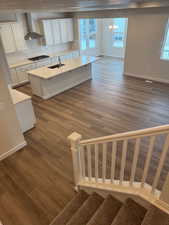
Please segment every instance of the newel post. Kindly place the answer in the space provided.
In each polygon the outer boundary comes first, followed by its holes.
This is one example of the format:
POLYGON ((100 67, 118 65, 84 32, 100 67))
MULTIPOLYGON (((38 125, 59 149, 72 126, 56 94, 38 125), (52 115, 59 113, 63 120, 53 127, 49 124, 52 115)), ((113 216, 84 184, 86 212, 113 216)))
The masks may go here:
POLYGON ((75 190, 79 191, 78 190, 78 184, 80 180, 81 176, 80 163, 79 158, 80 142, 80 141, 82 137, 81 135, 75 132, 73 132, 69 137, 68 135, 68 140, 69 140, 71 145, 71 149, 73 164, 73 168, 75 184, 75 190))
POLYGON ((165 203, 169 204, 169 173, 168 173, 167 177, 163 186, 162 191, 160 196, 160 200, 164 201, 165 203))

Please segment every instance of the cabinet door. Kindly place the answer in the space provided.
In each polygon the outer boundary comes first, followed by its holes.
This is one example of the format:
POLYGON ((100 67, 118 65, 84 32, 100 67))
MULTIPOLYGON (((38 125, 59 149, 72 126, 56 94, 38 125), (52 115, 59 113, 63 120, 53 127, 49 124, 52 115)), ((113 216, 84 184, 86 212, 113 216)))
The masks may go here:
POLYGON ((19 82, 17 75, 17 73, 15 69, 11 69, 10 71, 12 84, 14 86, 18 84, 19 82))
POLYGON ((16 68, 17 74, 17 76, 20 84, 21 83, 27 81, 28 81, 28 77, 27 73, 28 69, 29 71, 28 66, 22 66, 24 67, 20 67, 16 68))
POLYGON ((44 33, 46 45, 53 45, 54 43, 53 35, 52 28, 52 20, 44 20, 42 21, 44 33))
POLYGON ((17 73, 17 75, 19 82, 20 83, 28 81, 28 76, 26 72, 27 71, 18 70, 17 73))
POLYGON ((71 19, 67 19, 66 23, 67 21, 67 37, 68 41, 73 41, 74 37, 73 32, 74 34, 73 29, 73 20, 71 19))
POLYGON ((16 51, 16 49, 14 37, 12 29, 10 24, 0 24, 0 32, 2 40, 3 45, 6 53, 11 53, 16 51))
POLYGON ((61 37, 60 28, 60 24, 59 20, 51 20, 52 30, 53 36, 54 44, 58 44, 61 43, 61 37))
POLYGON ((68 34, 67 29, 67 19, 60 19, 60 24, 61 38, 61 42, 64 43, 68 42, 68 39, 67 32, 68 34))
POLYGON ((18 51, 24 50, 27 49, 25 40, 24 39, 24 33, 23 28, 21 23, 12 23, 11 26, 14 36, 15 44, 18 51))

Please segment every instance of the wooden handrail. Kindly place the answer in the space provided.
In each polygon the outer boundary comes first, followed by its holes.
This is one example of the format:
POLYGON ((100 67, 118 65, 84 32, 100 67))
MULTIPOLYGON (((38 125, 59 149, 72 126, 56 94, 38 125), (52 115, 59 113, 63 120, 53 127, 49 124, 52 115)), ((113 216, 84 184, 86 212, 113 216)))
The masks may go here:
POLYGON ((132 131, 121 133, 116 134, 102 137, 89 139, 80 141, 81 146, 82 145, 95 144, 99 143, 108 142, 116 140, 120 140, 131 139, 139 138, 145 136, 152 136, 157 135, 163 133, 168 133, 169 131, 169 125, 163 125, 161 126, 154 127, 150 128, 142 129, 136 131, 132 131))

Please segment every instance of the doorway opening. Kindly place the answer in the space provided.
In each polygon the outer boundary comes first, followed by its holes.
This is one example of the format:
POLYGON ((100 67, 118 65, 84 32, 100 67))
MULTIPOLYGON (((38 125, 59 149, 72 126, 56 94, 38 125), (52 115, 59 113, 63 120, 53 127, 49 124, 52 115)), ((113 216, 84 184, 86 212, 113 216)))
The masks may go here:
POLYGON ((79 42, 81 54, 88 55, 99 55, 110 56, 123 59, 125 55, 126 39, 127 35, 127 31, 128 19, 126 18, 109 18, 101 19, 90 18, 86 19, 79 19, 79 42))

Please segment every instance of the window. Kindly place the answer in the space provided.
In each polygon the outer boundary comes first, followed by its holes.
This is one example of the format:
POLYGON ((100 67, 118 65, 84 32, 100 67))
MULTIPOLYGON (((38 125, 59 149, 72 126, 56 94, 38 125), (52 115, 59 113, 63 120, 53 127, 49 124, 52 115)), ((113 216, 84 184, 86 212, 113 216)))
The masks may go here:
POLYGON ((125 31, 126 27, 127 19, 125 18, 116 18, 114 19, 113 20, 113 32, 112 36, 113 40, 113 47, 119 48, 123 48, 124 46, 125 31))
POLYGON ((96 29, 97 31, 96 24, 96 19, 80 19, 80 41, 81 49, 84 50, 88 48, 95 48, 96 46, 96 29))
POLYGON ((168 24, 167 24, 164 38, 163 45, 161 53, 161 58, 167 60, 169 60, 169 21, 168 24))

